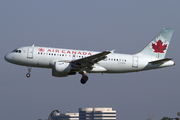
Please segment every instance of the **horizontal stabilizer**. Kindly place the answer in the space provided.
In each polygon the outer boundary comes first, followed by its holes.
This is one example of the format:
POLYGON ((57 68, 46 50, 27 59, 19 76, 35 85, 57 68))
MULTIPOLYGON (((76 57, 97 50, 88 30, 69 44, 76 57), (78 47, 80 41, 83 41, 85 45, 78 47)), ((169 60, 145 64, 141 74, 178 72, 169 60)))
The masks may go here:
POLYGON ((164 63, 169 61, 173 59, 174 58, 164 58, 166 59, 162 59, 154 61, 149 62, 149 63, 154 64, 164 63))

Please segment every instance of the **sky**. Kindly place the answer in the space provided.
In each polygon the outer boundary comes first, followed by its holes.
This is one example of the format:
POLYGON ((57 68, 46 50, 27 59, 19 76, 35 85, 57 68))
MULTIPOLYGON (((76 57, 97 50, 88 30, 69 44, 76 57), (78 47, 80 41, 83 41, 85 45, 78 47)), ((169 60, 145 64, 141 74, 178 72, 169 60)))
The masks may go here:
POLYGON ((0 73, 1 77, 0 82, 0 115, 1 119, 16 120, 28 120, 47 119, 51 111, 57 109, 64 113, 68 110, 71 112, 78 112, 78 108, 95 107, 111 107, 117 111, 117 120, 128 120, 132 119, 141 120, 146 120, 153 116, 153 120, 158 120, 164 117, 177 117, 177 112, 180 112, 180 78, 179 74, 180 64, 179 48, 180 18, 180 13, 179 0, 115 0, 40 0, 0 0, 0 52, 1 62, 0 73), (4 60, 4 56, 16 48, 29 45, 63 48, 97 51, 111 50, 116 49, 115 53, 135 54, 141 51, 164 27, 174 28, 174 31, 171 42, 166 55, 167 58, 173 58, 176 64, 175 66, 159 69, 133 73, 117 74, 88 74, 89 78, 88 82, 84 85, 80 84, 81 74, 60 78, 56 78, 51 75, 51 69, 32 68, 31 77, 26 79, 27 67, 10 64, 4 60))

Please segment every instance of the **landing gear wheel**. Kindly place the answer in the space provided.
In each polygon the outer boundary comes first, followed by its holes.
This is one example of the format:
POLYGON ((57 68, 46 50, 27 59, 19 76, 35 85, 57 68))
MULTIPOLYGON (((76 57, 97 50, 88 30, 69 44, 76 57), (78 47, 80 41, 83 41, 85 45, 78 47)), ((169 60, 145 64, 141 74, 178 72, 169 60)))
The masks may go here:
POLYGON ((28 79, 30 77, 30 73, 27 73, 26 76, 28 79))
POLYGON ((26 76, 28 79, 30 77, 30 73, 32 68, 33 67, 27 66, 28 68, 28 74, 27 72, 26 76))
POLYGON ((80 82, 82 83, 80 84, 85 84, 87 82, 88 78, 88 76, 84 76, 82 77, 80 82))

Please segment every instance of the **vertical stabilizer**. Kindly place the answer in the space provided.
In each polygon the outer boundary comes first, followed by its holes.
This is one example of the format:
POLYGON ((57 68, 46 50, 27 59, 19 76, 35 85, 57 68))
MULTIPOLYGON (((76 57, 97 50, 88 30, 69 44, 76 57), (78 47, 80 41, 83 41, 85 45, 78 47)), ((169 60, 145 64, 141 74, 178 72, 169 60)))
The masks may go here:
POLYGON ((144 56, 156 59, 163 59, 165 57, 168 47, 170 43, 170 42, 174 29, 170 28, 165 28, 149 43, 140 53, 136 54, 139 55, 144 56))

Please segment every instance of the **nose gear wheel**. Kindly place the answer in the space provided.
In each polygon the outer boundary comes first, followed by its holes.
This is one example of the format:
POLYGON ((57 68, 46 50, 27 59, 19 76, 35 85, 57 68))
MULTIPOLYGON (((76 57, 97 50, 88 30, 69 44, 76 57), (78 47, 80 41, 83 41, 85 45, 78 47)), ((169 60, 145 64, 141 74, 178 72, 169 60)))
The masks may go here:
POLYGON ((26 75, 27 78, 31 77, 30 76, 30 74, 32 67, 29 67, 28 65, 28 73, 26 75))

